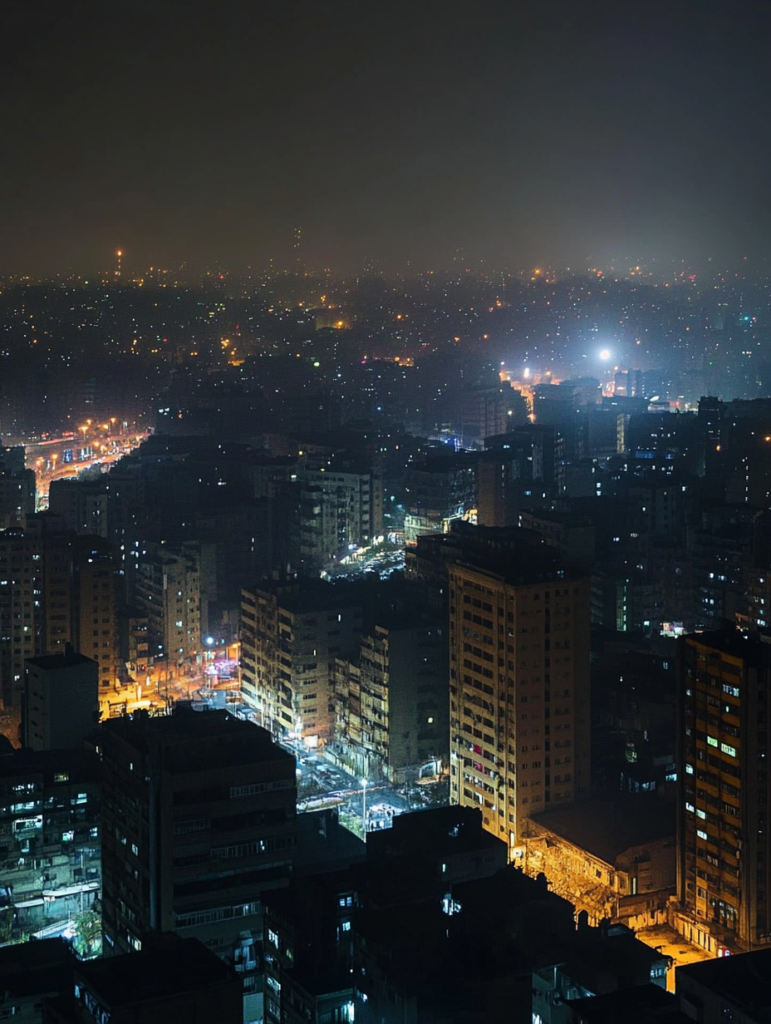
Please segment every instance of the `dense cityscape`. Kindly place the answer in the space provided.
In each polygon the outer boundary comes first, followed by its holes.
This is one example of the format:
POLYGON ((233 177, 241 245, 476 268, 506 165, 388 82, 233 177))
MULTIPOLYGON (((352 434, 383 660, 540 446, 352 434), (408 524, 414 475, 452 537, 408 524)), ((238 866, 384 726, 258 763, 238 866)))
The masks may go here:
POLYGON ((500 0, 355 6, 347 0, 155 5, 128 15, 118 4, 13 12, 0 77, 13 147, 0 169, 0 940, 0 1018, 39 1024, 516 1024, 767 1024, 771 1017, 771 775, 771 265, 767 245, 767 33, 706 3, 694 21, 673 10, 664 35, 645 12, 577 10, 557 1, 546 22, 500 0))

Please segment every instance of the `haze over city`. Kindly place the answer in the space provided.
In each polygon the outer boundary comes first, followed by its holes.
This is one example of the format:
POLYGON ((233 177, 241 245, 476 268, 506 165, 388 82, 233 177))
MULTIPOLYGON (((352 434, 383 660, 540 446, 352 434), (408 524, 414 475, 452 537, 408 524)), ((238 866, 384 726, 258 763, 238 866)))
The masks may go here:
POLYGON ((124 248, 131 271, 169 264, 243 271, 289 260, 294 229, 301 225, 309 266, 359 271, 367 260, 386 272, 447 268, 459 248, 473 269, 510 269, 548 264, 560 269, 686 260, 698 269, 744 257, 764 257, 769 225, 765 189, 769 174, 767 24, 763 12, 749 4, 679 2, 670 6, 556 3, 540 9, 494 0, 474 5, 448 0, 416 3, 288 2, 102 5, 86 3, 18 5, 9 13, 1 78, 8 141, 0 174, 2 205, 0 271, 38 275, 96 272, 115 248, 124 248))
POLYGON ((768 18, 748 3, 521 5, 490 0, 83 3, 9 8, 0 47, 4 140, 0 192, 0 1016, 44 1024, 192 1024, 616 1024, 769 1023, 771 961, 771 296, 768 18))

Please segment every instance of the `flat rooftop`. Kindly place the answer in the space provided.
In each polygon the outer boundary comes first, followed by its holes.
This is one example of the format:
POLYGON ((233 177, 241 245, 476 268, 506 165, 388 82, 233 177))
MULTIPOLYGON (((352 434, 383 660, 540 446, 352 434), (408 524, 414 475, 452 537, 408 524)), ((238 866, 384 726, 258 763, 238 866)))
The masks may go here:
POLYGON ((661 1024, 684 1024, 688 1019, 679 1009, 678 1001, 676 996, 653 984, 646 984, 584 999, 567 1001, 570 1006, 574 1008, 583 1024, 649 1024, 654 1019, 661 1024))
POLYGON ((299 580, 275 580, 265 579, 250 587, 242 588, 249 593, 268 593, 276 597, 278 607, 296 614, 306 612, 321 612, 344 608, 357 608, 359 603, 352 591, 348 589, 321 579, 312 578, 299 580))
POLYGON ((34 751, 27 749, 12 749, 0 749, 0 779, 19 778, 32 775, 68 774, 70 782, 99 778, 99 759, 97 754, 91 750, 74 748, 75 749, 34 751))
POLYGON ((771 948, 748 953, 708 960, 680 967, 676 969, 677 988, 680 989, 680 979, 684 977, 715 992, 730 1002, 751 1014, 754 1020, 771 1021, 771 948))
POLYGON ((54 938, 16 944, 0 948, 0 986, 8 997, 24 997, 55 991, 71 981, 71 972, 77 961, 68 942, 60 938, 54 938))
POLYGON ((189 938, 171 942, 153 943, 141 951, 119 956, 79 962, 75 971, 111 1011, 121 1006, 153 999, 162 999, 233 980, 232 970, 197 939, 189 938))
POLYGON ((182 748, 194 743, 200 752, 202 761, 201 768, 205 767, 203 757, 209 758, 207 747, 214 746, 223 767, 236 763, 248 763, 257 760, 294 761, 294 756, 275 743, 269 732, 252 722, 239 719, 225 710, 194 711, 177 707, 171 715, 151 717, 142 711, 126 716, 106 720, 101 727, 104 732, 116 735, 137 749, 144 745, 156 743, 182 748))
POLYGON ((471 808, 451 805, 394 816, 392 828, 368 834, 367 853, 369 861, 383 856, 418 855, 422 858, 448 856, 479 850, 488 850, 502 855, 504 865, 506 860, 506 846, 502 841, 483 828, 481 811, 471 808))
POLYGON ((760 663, 768 661, 771 657, 771 640, 767 637, 761 638, 761 634, 751 636, 734 629, 726 629, 687 635, 681 639, 691 646, 703 646, 714 649, 733 657, 740 658, 753 663, 760 663))
POLYGON ((532 821, 585 850, 612 866, 619 855, 629 848, 662 839, 676 836, 676 805, 653 795, 649 797, 611 798, 600 797, 563 807, 556 807, 532 817, 532 821))
POLYGON ((47 671, 66 669, 76 667, 82 665, 92 665, 96 666, 96 662, 84 655, 76 652, 64 654, 57 654, 27 659, 25 663, 47 671))

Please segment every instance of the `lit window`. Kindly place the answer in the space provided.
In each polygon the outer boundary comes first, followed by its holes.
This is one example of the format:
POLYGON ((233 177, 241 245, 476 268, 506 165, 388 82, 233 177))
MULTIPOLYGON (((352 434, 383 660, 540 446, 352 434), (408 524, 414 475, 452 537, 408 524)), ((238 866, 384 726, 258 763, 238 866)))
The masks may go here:
POLYGON ((737 753, 736 748, 725 743, 721 743, 720 748, 723 753, 727 754, 732 757, 736 757, 737 753))
POLYGON ((703 840, 707 840, 707 833, 701 829, 697 830, 697 836, 703 840))

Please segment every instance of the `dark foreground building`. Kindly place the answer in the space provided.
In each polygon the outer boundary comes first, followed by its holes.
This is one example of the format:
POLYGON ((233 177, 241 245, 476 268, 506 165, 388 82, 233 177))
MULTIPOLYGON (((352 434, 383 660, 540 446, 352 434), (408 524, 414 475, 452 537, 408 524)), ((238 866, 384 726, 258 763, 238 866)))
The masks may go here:
POLYGON ((103 727, 101 742, 104 775, 103 926, 106 953, 141 951, 154 934, 170 931, 197 938, 237 970, 244 980, 245 1020, 261 1016, 249 1003, 252 996, 259 1004, 257 973, 262 925, 262 893, 288 882, 296 843, 296 783, 294 758, 272 742, 267 731, 222 711, 200 713, 178 707, 172 716, 152 718, 144 714, 110 720, 103 727))

